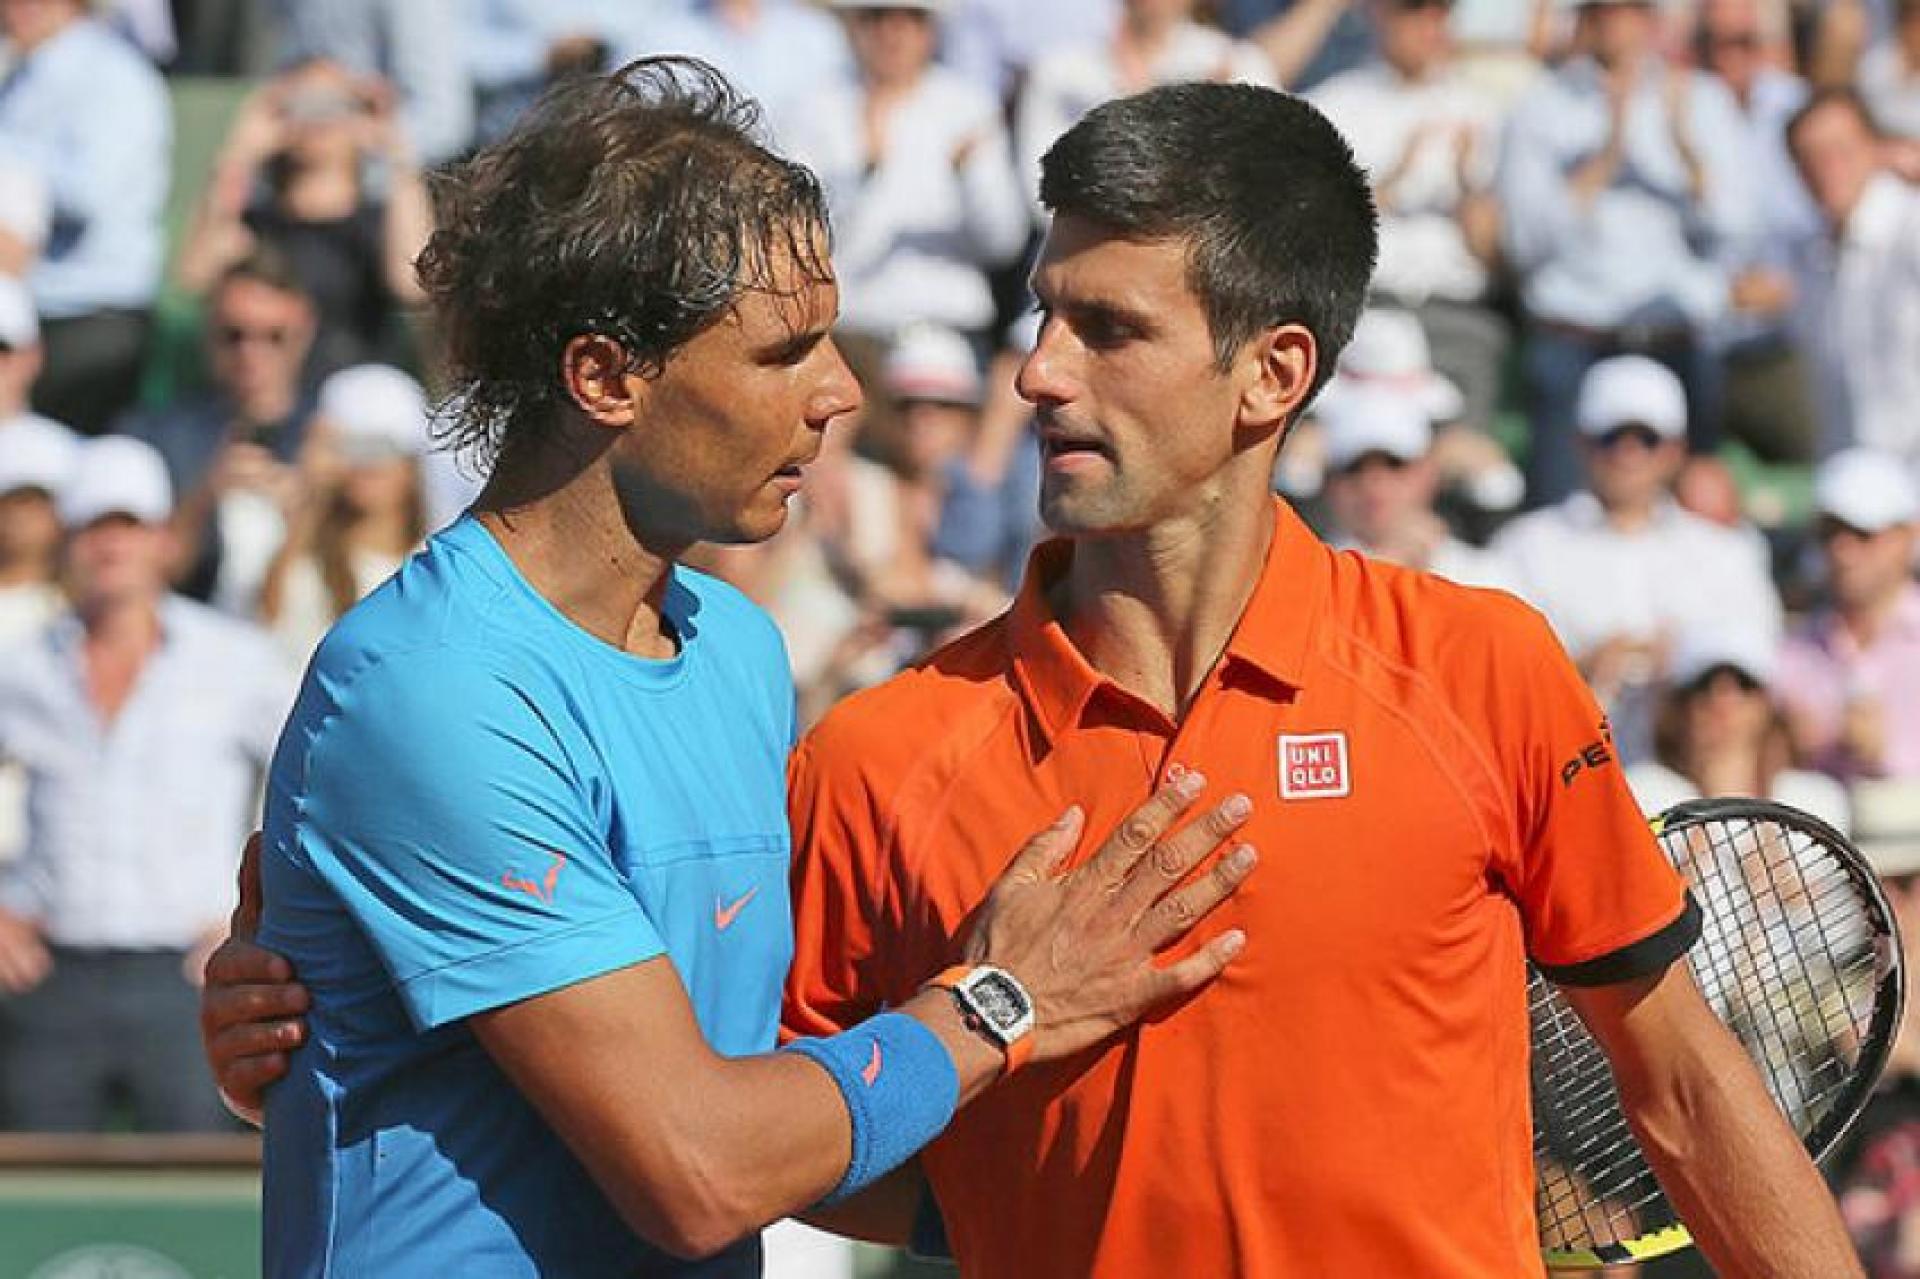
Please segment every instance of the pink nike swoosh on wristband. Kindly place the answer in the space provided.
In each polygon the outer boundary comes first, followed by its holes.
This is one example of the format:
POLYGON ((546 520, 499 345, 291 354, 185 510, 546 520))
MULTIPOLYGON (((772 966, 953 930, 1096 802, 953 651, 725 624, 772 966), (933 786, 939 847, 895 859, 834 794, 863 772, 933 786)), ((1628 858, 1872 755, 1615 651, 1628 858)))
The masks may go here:
POLYGON ((862 1081, 869 1087, 873 1086, 881 1071, 882 1065, 882 1051, 879 1043, 876 1039, 872 1045, 872 1051, 870 1061, 861 1071, 862 1081))

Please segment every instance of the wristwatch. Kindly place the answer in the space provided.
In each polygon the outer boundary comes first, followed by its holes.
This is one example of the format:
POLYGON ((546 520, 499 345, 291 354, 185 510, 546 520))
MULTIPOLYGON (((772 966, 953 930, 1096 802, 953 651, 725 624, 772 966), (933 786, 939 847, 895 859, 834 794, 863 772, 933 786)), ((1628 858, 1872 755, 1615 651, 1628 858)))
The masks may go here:
POLYGON ((1033 1000, 1019 981, 1010 973, 993 965, 961 966, 946 969, 930 980, 928 985, 949 989, 967 1027, 996 1043, 1006 1053, 1006 1074, 1019 1070, 1032 1052, 1031 1034, 1035 1024, 1033 1000))

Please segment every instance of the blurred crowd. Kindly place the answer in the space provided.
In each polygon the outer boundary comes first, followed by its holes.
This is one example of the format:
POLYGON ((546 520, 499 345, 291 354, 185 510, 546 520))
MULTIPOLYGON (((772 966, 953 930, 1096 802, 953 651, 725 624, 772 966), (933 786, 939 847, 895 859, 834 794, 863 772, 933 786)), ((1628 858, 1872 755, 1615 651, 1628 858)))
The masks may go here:
POLYGON ((1703 793, 1773 795, 1851 831, 1902 891, 1920 862, 1920 0, 266 0, 0 0, 0 1003, 0 1126, 196 1128, 220 1122, 190 1037, 197 956, 222 925, 263 764, 305 658, 330 623, 467 503, 485 478, 434 447, 436 336, 411 265, 434 227, 433 170, 502 135, 548 83, 650 54, 695 53, 759 98, 770 138, 820 175, 833 216, 843 347, 867 389, 866 407, 831 432, 786 531, 765 546, 704 549, 698 560, 762 601, 786 632, 806 719, 1003 607, 1037 536, 1038 460, 1016 374, 1035 330, 1023 274, 1041 230, 1037 159, 1062 130, 1104 99, 1174 80, 1235 80, 1303 92, 1340 126, 1374 180, 1383 238, 1372 304, 1330 387, 1290 439, 1274 484, 1337 545, 1526 598, 1546 613, 1608 712, 1614 749, 1649 812, 1703 793))

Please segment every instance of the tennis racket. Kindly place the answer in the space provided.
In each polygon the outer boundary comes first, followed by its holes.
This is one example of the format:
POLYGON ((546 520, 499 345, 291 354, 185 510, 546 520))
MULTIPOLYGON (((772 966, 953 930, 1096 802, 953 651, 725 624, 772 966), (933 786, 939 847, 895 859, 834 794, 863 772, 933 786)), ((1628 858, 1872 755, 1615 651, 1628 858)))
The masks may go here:
MULTIPOLYGON (((1703 916, 1703 932, 1685 959, 1704 997, 1749 1053, 1774 1099, 1816 1161, 1826 1157, 1867 1103, 1900 1023, 1903 987, 1898 937, 1886 898, 1862 856, 1827 824, 1786 806, 1743 798, 1681 803, 1653 822, 1661 847, 1689 882, 1703 916)), ((1543 1249, 1550 1268, 1579 1270, 1651 1260, 1690 1246, 1691 1240, 1639 1150, 1619 1104, 1605 1055, 1552 984, 1529 972, 1537 1210, 1543 1249)))

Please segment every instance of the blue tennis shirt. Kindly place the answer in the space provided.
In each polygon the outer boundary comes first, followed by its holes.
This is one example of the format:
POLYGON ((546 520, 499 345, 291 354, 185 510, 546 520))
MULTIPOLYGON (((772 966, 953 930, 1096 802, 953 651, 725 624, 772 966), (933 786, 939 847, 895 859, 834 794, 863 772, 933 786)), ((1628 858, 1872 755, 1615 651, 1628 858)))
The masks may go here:
POLYGON ((461 1019, 666 953, 682 979, 710 1044, 728 1056, 768 1051, 774 1045, 782 978, 792 955, 783 770, 794 732, 793 695, 783 645, 769 619, 732 588, 677 568, 662 609, 681 647, 672 660, 636 659, 584 633, 532 590, 485 528, 469 516, 442 533, 336 627, 317 651, 272 763, 264 831, 265 945, 286 955, 313 995, 309 1040, 267 1097, 264 1272, 273 1279, 447 1277, 739 1276, 759 1273, 757 1239, 702 1264, 681 1263, 648 1247, 629 1231, 569 1151, 493 1064, 461 1019))

